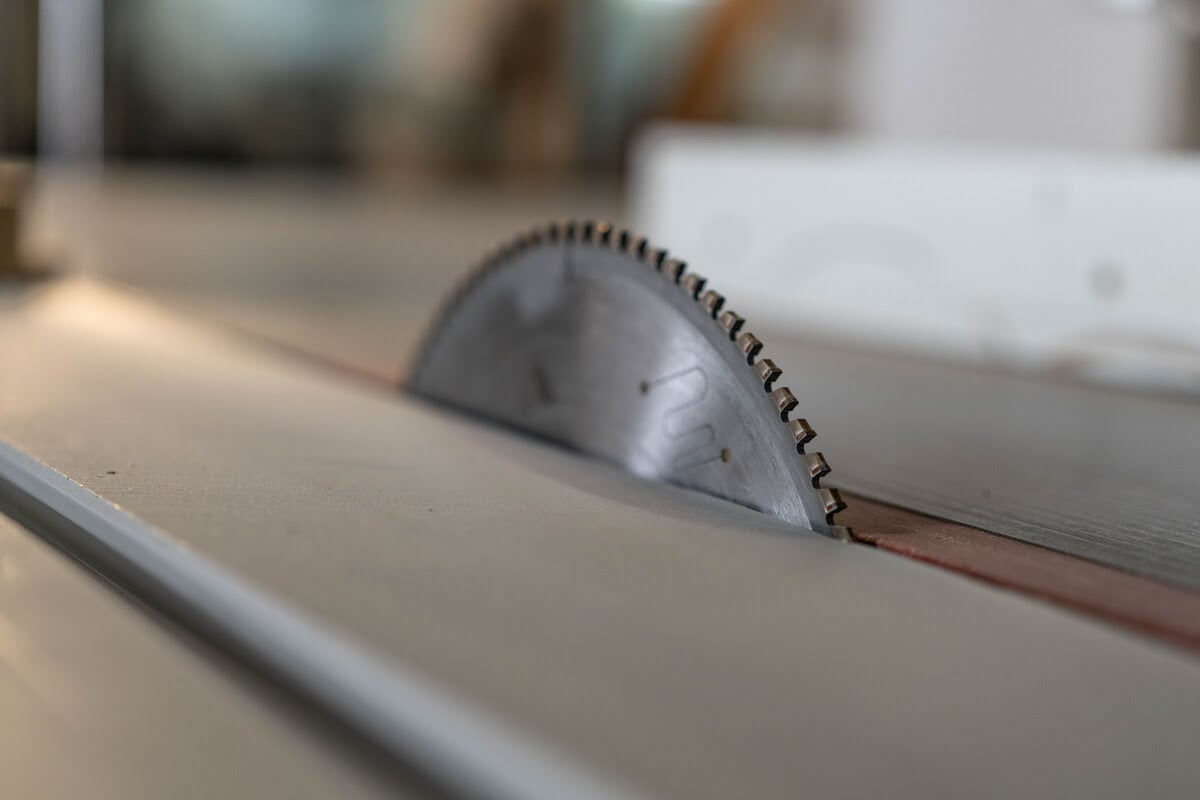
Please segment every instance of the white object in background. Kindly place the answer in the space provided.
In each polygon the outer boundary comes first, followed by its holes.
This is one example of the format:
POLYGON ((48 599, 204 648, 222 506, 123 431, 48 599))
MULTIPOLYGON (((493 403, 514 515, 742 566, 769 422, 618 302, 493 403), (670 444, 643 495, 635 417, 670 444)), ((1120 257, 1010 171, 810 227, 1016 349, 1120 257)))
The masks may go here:
POLYGON ((855 0, 847 54, 846 110, 850 129, 860 133, 910 141, 964 141, 1029 145, 1146 148, 1176 143, 1181 133, 1179 113, 1186 107, 1187 47, 1194 28, 1153 0, 969 0, 855 0))
POLYGON ((660 128, 641 139, 634 160, 632 208, 639 229, 666 245, 733 299, 730 304, 757 324, 878 349, 936 355, 1173 388, 1200 388, 1200 159, 1179 157, 1097 157, 989 152, 911 150, 704 129, 660 128))

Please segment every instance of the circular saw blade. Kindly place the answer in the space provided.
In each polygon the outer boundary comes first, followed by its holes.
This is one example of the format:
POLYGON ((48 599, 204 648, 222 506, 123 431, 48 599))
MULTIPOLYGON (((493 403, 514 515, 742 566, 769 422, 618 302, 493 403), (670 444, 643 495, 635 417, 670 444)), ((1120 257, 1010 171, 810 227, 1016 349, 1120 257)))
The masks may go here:
POLYGON ((406 388, 415 395, 621 465, 640 476, 695 489, 768 513, 795 525, 841 539, 850 534, 832 520, 845 505, 836 491, 819 485, 830 469, 822 454, 804 452, 815 433, 805 420, 790 418, 798 403, 790 389, 778 386, 782 371, 768 358, 761 358, 762 344, 704 279, 644 240, 603 223, 566 222, 532 231, 494 253, 453 295, 420 350, 406 388))

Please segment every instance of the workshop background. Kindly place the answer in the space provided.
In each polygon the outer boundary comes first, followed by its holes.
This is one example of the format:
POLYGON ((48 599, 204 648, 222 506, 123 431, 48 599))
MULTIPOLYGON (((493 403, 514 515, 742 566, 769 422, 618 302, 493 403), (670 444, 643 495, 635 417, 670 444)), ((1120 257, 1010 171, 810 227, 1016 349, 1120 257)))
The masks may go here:
POLYGON ((1199 296, 1186 220, 1174 218, 1200 188, 1190 153, 1200 140, 1200 4, 1186 0, 852 0, 435 0, 291 1, 5 0, 0 39, 0 153, 38 166, 6 249, 159 291, 260 333, 370 369, 396 369, 395 332, 411 335, 454 281, 496 243, 536 222, 580 215, 632 225, 679 253, 775 326, 859 346, 1190 393, 1200 388, 1200 336, 1190 310, 1199 296), (805 291, 781 292, 797 271, 805 271, 805 291))
POLYGON ((702 121, 898 139, 1140 149, 1196 146, 1196 4, 1182 0, 987 0, 950 4, 927 0, 595 0, 408 0, 261 2, 4 0, 0 141, 5 151, 129 161, 324 165, 370 174, 393 169, 435 174, 554 175, 588 172, 619 174, 638 130, 656 120, 702 121), (35 88, 40 36, 42 84, 35 88))

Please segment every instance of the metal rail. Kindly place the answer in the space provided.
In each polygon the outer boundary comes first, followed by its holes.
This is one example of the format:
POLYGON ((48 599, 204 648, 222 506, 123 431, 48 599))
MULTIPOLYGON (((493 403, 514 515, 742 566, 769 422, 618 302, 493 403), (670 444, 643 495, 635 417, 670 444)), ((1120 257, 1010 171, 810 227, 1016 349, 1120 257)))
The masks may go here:
POLYGON ((414 675, 380 663, 369 654, 304 618, 301 614, 19 450, 0 441, 0 510, 171 620, 246 663, 351 730, 440 789, 456 797, 493 800, 629 797, 631 793, 603 782, 485 717, 414 675))

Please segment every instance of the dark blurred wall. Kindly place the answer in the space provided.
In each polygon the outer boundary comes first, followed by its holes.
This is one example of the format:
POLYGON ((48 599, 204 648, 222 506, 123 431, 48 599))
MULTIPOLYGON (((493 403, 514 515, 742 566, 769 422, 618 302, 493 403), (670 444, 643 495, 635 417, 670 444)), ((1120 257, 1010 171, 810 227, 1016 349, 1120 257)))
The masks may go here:
POLYGON ((37 0, 0 0, 0 153, 11 154, 15 153, 32 154, 36 144, 37 98, 36 91, 37 45, 37 0))

